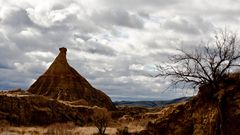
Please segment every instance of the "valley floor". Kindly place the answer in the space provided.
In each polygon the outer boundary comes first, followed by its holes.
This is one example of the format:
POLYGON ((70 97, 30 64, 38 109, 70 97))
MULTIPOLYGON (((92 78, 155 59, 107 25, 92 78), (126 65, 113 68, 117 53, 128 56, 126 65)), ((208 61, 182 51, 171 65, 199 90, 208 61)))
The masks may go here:
MULTIPOLYGON (((66 128, 50 127, 51 128, 47 127, 46 128, 42 127, 10 127, 7 129, 3 129, 0 135, 51 135, 49 134, 54 135, 91 135, 98 132, 96 127, 77 127, 70 129, 66 128)), ((107 134, 112 135, 116 134, 117 129, 115 128, 107 128, 106 132, 107 134)))
MULTIPOLYGON (((96 127, 92 126, 80 127, 75 125, 71 123, 55 123, 57 124, 53 124, 46 127, 18 127, 8 126, 0 127, 0 135, 92 135, 98 132, 98 130, 96 127)), ((139 126, 136 122, 132 122, 125 125, 128 127, 128 131, 131 132, 138 132, 144 129, 144 127, 140 125, 139 126)), ((120 125, 116 126, 108 127, 106 130, 106 134, 111 135, 116 135, 118 131, 118 129, 122 129, 126 126, 120 125)))

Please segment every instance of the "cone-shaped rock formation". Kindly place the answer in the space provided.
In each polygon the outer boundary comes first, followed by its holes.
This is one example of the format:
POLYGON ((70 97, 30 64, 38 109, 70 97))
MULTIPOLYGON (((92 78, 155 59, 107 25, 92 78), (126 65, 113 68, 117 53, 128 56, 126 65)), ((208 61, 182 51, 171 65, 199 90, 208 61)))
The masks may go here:
POLYGON ((89 84, 87 80, 83 77, 73 68, 69 65, 67 61, 66 56, 67 49, 65 48, 59 48, 60 52, 59 54, 51 65, 44 74, 39 77, 32 85, 28 90, 28 92, 39 95, 47 96, 56 99, 68 101, 75 101, 80 100, 87 101, 89 105, 93 106, 94 105, 100 106, 101 107, 105 107, 110 110, 114 110, 115 108, 110 98, 105 94, 101 91, 96 89, 89 84))

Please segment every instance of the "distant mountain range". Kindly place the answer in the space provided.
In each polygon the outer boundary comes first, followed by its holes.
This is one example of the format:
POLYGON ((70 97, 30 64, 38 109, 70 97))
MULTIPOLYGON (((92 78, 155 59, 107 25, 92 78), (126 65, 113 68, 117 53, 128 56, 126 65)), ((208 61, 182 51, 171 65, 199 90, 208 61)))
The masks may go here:
POLYGON ((180 102, 187 101, 192 98, 190 97, 183 97, 179 98, 171 100, 166 100, 150 101, 117 101, 113 103, 117 106, 134 106, 145 107, 149 108, 156 107, 161 107, 165 105, 176 103, 180 102))

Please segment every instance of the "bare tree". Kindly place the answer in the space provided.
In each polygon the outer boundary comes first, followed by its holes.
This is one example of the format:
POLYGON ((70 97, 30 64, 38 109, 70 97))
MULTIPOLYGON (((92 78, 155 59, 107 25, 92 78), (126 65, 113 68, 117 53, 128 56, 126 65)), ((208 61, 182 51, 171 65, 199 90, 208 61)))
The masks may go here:
POLYGON ((197 48, 195 50, 187 51, 183 49, 178 50, 180 53, 169 58, 172 63, 161 66, 157 66, 160 72, 157 76, 173 77, 172 81, 174 84, 178 84, 182 82, 186 83, 195 88, 196 86, 207 85, 210 87, 212 94, 216 93, 219 89, 220 82, 224 79, 226 75, 236 69, 235 67, 239 67, 240 51, 240 45, 237 39, 236 34, 230 33, 226 31, 223 31, 215 35, 215 40, 207 44, 201 45, 197 48))
POLYGON ((94 107, 94 113, 92 117, 95 125, 98 129, 99 133, 98 131, 98 134, 103 135, 105 134, 106 128, 108 125, 111 119, 111 113, 105 108, 94 107))
POLYGON ((187 84, 195 88, 201 86, 205 86, 201 88, 200 87, 199 92, 202 97, 212 97, 216 95, 217 98, 206 98, 209 99, 216 99, 218 112, 217 129, 218 134, 223 134, 223 118, 222 114, 224 106, 224 94, 221 93, 217 94, 220 90, 221 86, 220 86, 224 81, 228 79, 230 73, 236 71, 240 66, 240 44, 237 38, 237 35, 233 33, 229 33, 229 32, 225 30, 215 35, 215 40, 206 44, 201 45, 197 48, 193 50, 179 49, 179 53, 169 58, 171 63, 159 66, 158 67, 160 73, 156 76, 162 76, 174 78, 172 80, 172 84, 177 84, 182 83, 187 84))

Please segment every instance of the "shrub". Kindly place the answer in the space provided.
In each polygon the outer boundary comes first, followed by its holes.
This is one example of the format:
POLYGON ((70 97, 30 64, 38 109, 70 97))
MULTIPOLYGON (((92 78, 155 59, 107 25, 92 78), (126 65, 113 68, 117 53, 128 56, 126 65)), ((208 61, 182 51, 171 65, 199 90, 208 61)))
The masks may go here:
POLYGON ((111 113, 105 108, 94 107, 94 113, 92 117, 93 121, 95 125, 98 129, 98 134, 103 135, 105 134, 106 128, 111 120, 111 113))

